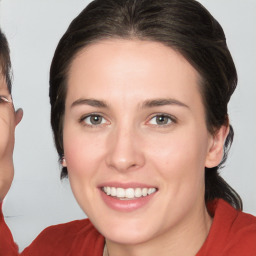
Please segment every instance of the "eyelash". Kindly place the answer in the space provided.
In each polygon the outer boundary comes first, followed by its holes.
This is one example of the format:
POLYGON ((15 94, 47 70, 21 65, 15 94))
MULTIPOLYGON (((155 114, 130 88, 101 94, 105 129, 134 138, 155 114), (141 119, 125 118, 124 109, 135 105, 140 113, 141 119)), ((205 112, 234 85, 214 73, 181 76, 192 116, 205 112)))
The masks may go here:
POLYGON ((154 119, 154 118, 158 118, 163 117, 161 118, 166 118, 170 119, 168 121, 168 123, 164 124, 154 124, 151 126, 156 126, 160 128, 163 128, 168 127, 172 125, 177 123, 177 119, 171 115, 167 114, 159 113, 160 114, 155 114, 151 117, 150 118, 148 122, 146 123, 148 123, 154 119))
POLYGON ((92 127, 90 128, 95 128, 103 125, 108 122, 101 114, 96 113, 92 113, 81 117, 79 120, 79 122, 83 124, 85 126, 92 127), (93 118, 91 117, 95 117, 105 120, 104 123, 96 124, 91 124, 93 123, 89 124, 84 121, 88 118, 93 118))
MULTIPOLYGON (((171 115, 160 113, 158 114, 154 114, 154 115, 150 117, 149 121, 145 122, 151 126, 154 126, 162 128, 167 127, 168 127, 173 124, 175 124, 177 123, 177 119, 171 115), (151 121, 155 118, 161 118, 159 117, 164 118, 168 118, 168 123, 164 124, 150 124, 150 120, 151 121)), ((109 122, 100 114, 96 113, 92 113, 81 117, 79 120, 79 122, 83 124, 85 126, 92 127, 90 128, 95 128, 103 125, 109 122), (84 121, 88 118, 93 118, 91 117, 99 118, 102 120, 104 120, 104 123, 94 124, 90 121, 92 123, 88 124, 88 123, 84 121)))

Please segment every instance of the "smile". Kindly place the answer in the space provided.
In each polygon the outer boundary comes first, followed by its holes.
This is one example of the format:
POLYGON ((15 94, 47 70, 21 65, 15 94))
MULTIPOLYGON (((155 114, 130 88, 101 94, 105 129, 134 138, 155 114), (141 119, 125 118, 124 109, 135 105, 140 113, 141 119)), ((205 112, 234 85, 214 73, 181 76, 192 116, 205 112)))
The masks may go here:
POLYGON ((127 200, 139 198, 148 196, 156 192, 157 190, 157 189, 153 187, 151 188, 128 188, 126 189, 118 187, 102 187, 102 190, 106 195, 117 198, 121 200, 127 200))

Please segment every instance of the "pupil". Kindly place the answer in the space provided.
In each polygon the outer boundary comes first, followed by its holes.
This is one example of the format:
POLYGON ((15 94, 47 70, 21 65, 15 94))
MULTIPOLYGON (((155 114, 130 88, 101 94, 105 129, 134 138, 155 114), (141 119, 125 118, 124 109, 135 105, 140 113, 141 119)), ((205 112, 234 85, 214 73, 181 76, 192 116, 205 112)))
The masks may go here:
POLYGON ((92 124, 100 124, 102 120, 102 117, 98 116, 94 116, 96 115, 92 116, 91 117, 90 119, 92 120, 90 120, 92 124))
POLYGON ((158 116, 157 119, 157 124, 167 124, 168 122, 168 118, 164 116, 158 116))

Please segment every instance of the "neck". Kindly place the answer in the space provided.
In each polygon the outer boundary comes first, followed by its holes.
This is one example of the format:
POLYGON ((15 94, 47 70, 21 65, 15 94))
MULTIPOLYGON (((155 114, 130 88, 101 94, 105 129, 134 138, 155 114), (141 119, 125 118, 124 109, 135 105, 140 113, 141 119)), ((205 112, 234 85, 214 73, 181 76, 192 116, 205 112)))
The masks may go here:
POLYGON ((175 256, 189 256, 195 255, 199 250, 203 244, 209 232, 211 226, 212 220, 207 211, 206 207, 203 207, 203 209, 199 211, 195 211, 194 218, 193 216, 183 221, 183 223, 176 227, 173 227, 157 235, 150 240, 139 244, 122 244, 116 243, 107 239, 106 240, 107 251, 109 256, 120 256, 118 255, 127 256, 157 256, 155 255, 168 256, 170 255, 175 256))

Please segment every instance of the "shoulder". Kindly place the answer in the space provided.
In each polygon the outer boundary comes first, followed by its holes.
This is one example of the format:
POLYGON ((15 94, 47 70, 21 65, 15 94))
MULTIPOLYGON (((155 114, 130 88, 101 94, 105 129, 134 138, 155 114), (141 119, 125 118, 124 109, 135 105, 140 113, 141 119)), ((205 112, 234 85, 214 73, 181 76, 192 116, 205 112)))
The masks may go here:
POLYGON ((236 216, 234 218, 230 219, 230 229, 229 234, 226 238, 230 241, 227 243, 235 252, 239 251, 241 256, 242 255, 256 255, 256 217, 250 214, 245 213, 240 211, 237 211, 234 209, 231 210, 236 212, 236 216))
POLYGON ((23 255, 55 255, 53 256, 62 255, 82 255, 83 251, 87 252, 91 250, 95 253, 90 255, 98 255, 96 251, 102 252, 104 244, 104 237, 99 233, 88 219, 83 220, 78 220, 63 224, 51 226, 42 231, 29 247, 24 250, 23 255))
POLYGON ((223 200, 218 200, 214 219, 216 219, 216 226, 218 229, 218 226, 228 228, 228 234, 231 236, 251 236, 255 237, 256 235, 256 217, 250 214, 237 210, 223 200))
POLYGON ((220 199, 213 202, 210 207, 214 215, 213 222, 210 231, 206 240, 198 255, 230 255, 234 256, 239 255, 246 255, 244 256, 256 255, 256 217, 246 213, 239 211, 235 209, 230 205, 226 202, 220 199))

